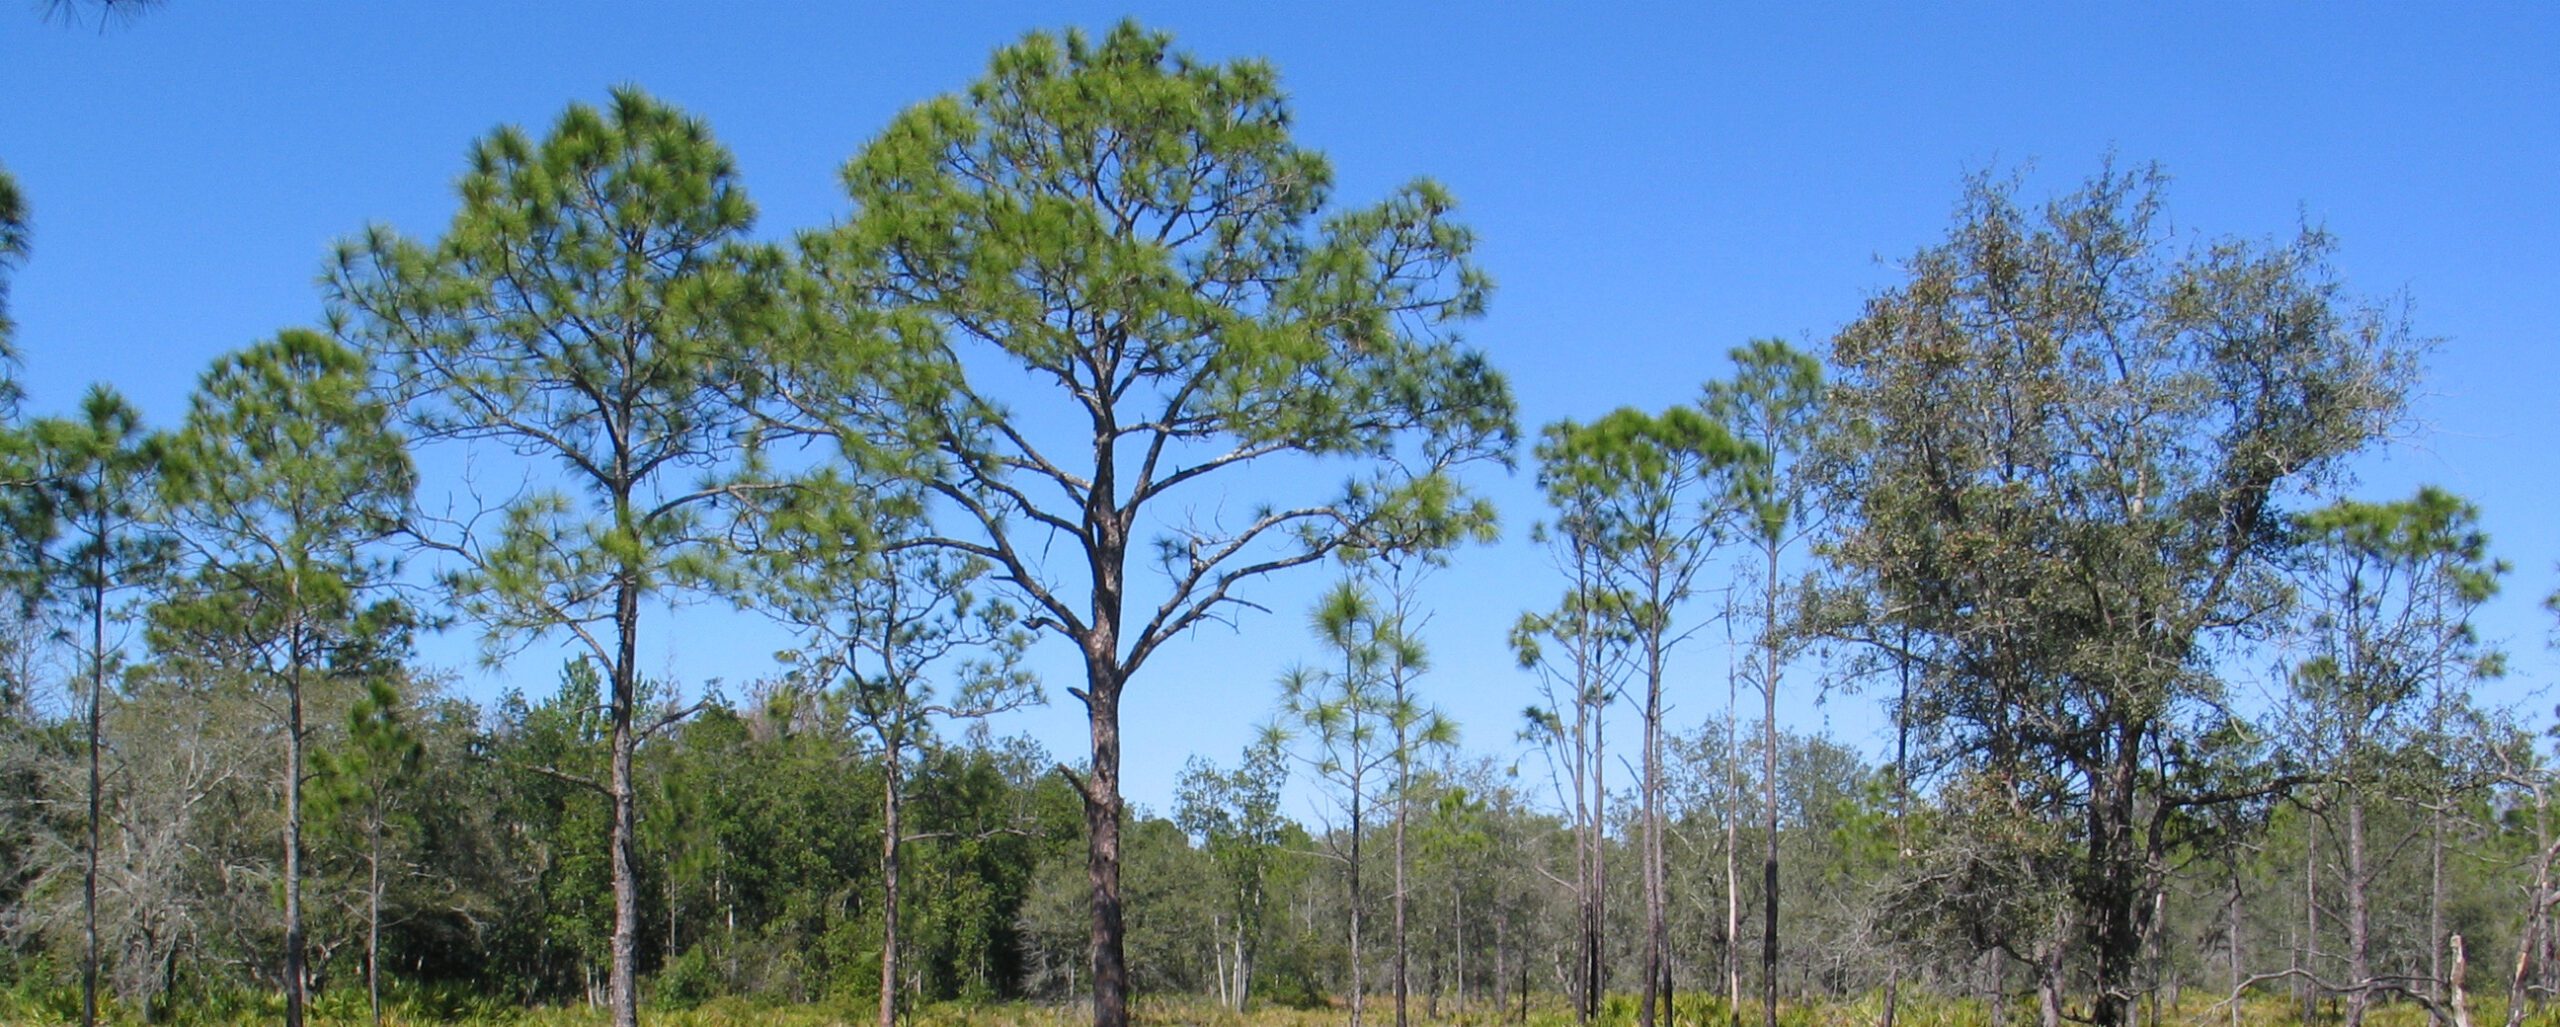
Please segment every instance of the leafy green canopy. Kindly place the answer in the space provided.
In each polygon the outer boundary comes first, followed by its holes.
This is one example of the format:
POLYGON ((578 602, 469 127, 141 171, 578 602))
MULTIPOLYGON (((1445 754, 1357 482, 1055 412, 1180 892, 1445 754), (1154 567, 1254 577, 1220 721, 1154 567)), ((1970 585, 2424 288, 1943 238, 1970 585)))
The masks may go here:
POLYGON ((964 547, 994 562, 1050 620, 1080 635, 1096 615, 1057 592, 1056 579, 1013 545, 1015 519, 1027 520, 1105 556, 1126 549, 1138 512, 1201 477, 1287 455, 1392 457, 1336 498, 1294 507, 1257 507, 1242 524, 1170 524, 1158 547, 1174 599, 1125 643, 1132 669, 1158 641, 1207 615, 1242 578, 1311 561, 1376 524, 1378 513, 1420 495, 1406 486, 1458 462, 1503 454, 1511 438, 1511 403, 1502 379, 1448 329, 1481 311, 1489 282, 1471 263, 1472 233, 1446 218, 1452 202, 1438 185, 1416 181, 1382 203, 1318 218, 1332 195, 1328 162, 1289 140, 1289 114, 1271 68, 1256 61, 1210 64, 1170 52, 1169 38, 1124 23, 1100 39, 1035 34, 996 55, 987 77, 966 91, 908 109, 844 169, 856 212, 839 228, 803 240, 830 307, 860 315, 788 362, 806 401, 866 394, 883 361, 844 359, 846 335, 895 336, 907 345, 886 415, 930 451, 935 491, 972 521, 964 547), (1009 404, 999 363, 1027 372, 1050 402, 1009 404), (1258 541, 1294 537, 1295 544, 1245 560, 1258 541))
POLYGON ((161 651, 183 654, 224 654, 262 672, 281 672, 287 661, 328 660, 359 673, 396 654, 411 615, 395 600, 366 606, 365 593, 386 583, 396 568, 366 550, 401 529, 416 480, 404 439, 390 427, 391 410, 373 395, 363 354, 315 332, 290 330, 221 360, 203 377, 182 428, 162 445, 161 501, 197 559, 195 580, 154 613, 161 651))
POLYGON ((1830 550, 1858 597, 1845 632, 1918 662, 1909 721, 1940 755, 1998 775, 1997 789, 2059 821, 2076 821, 2084 862, 2070 888, 2097 955, 2097 1022, 2121 1024, 2140 938, 2150 915, 2145 867, 2158 858, 2164 821, 2217 797, 2194 786, 2221 718, 2216 647, 2267 629, 2282 593, 2283 503, 2339 479, 2344 459, 2382 436, 2399 415, 2416 348, 2398 318, 2345 297, 2325 269, 2330 238, 2312 229, 2276 246, 2223 241, 2183 253, 2161 226, 2159 172, 2108 170, 2040 210, 2018 203, 2012 185, 1977 179, 1946 242, 1910 259, 1907 282, 1878 297, 1835 341, 1835 405, 1847 429, 1829 475, 1846 522, 1830 550))
POLYGON ((2500 673, 2504 659, 2496 647, 2480 640, 2470 620, 2479 605, 2495 595, 2507 564, 2490 556, 2476 506, 2438 487, 2426 486, 2407 499, 2385 502, 2343 500, 2294 517, 2291 526, 2299 546, 2299 601, 2305 606, 2301 657, 2291 669, 2293 691, 2322 714, 2315 746, 2351 762, 2365 759, 2365 746, 2399 744, 2405 740, 2375 736, 2411 726, 2400 721, 2422 697, 2444 702, 2452 686, 2500 673))
POLYGON ((538 144, 514 127, 503 127, 473 146, 459 210, 441 240, 423 245, 378 225, 340 250, 328 278, 341 325, 370 348, 416 437, 479 440, 558 466, 567 485, 517 498, 486 547, 465 554, 471 567, 454 577, 463 611, 488 625, 495 640, 567 627, 612 665, 612 647, 585 628, 611 615, 617 586, 646 593, 719 579, 726 571, 702 512, 737 486, 745 418, 731 398, 734 365, 768 308, 752 250, 737 244, 754 220, 730 157, 703 123, 631 89, 621 89, 604 110, 574 103, 538 144))
POLYGON ((13 417, 22 398, 21 388, 12 376, 19 358, 14 344, 15 324, 9 313, 10 276, 27 256, 29 249, 28 217, 23 197, 14 178, 4 167, 0 167, 0 417, 13 417))

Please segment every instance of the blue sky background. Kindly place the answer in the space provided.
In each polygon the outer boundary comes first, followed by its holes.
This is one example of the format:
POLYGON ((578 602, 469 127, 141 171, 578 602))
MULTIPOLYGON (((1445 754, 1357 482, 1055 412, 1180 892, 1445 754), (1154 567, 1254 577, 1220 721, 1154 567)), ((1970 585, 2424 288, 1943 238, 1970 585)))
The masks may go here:
MULTIPOLYGON (((2364 462, 2360 495, 2389 498, 2431 481, 2476 499, 2514 576, 2481 625, 2515 652, 2515 674, 2488 694, 2547 713, 2549 617, 2536 610, 2559 553, 2560 416, 2550 398, 2560 363, 2560 6, 2544 4, 1772 5, 1136 5, 460 2, 409 5, 179 0, 109 32, 40 22, 27 0, 0 0, 0 162, 16 174, 34 212, 34 253, 12 290, 33 413, 64 410, 89 381, 113 382, 162 425, 179 415, 195 377, 216 355, 320 314, 315 278, 333 241, 378 220, 426 237, 442 230, 469 142, 501 122, 541 130, 567 105, 634 83, 705 118, 736 155, 768 236, 825 223, 846 210, 835 169, 900 108, 973 81, 992 50, 1037 27, 1103 27, 1131 13, 1204 58, 1267 57, 1294 99, 1298 140, 1333 157, 1343 200, 1360 203, 1417 174, 1441 179, 1459 196, 1499 290, 1469 337, 1512 376, 1526 424, 1688 401, 1733 344, 1771 334, 1817 348, 1895 275, 1893 261, 1941 237, 1967 171, 2028 166, 2031 196, 2069 187, 2109 154, 2162 162, 2174 177, 2169 209, 2181 233, 2276 238, 2310 220, 2338 235, 2340 276, 2362 294, 2407 296, 2420 333, 2441 338, 2417 404, 2419 432, 2364 462)), ((1230 760, 1270 709, 1276 675, 1310 650, 1301 615, 1322 571, 1254 594, 1274 611, 1176 644, 1130 688, 1127 793, 1161 809, 1187 754, 1230 760)), ((1532 681, 1513 667, 1503 637, 1521 608, 1550 602, 1558 584, 1524 530, 1538 513, 1526 470, 1479 481, 1503 505, 1507 540, 1466 554, 1426 589, 1437 669, 1428 686, 1478 751, 1506 754, 1532 681)), ((779 637, 743 616, 700 606, 657 622, 642 647, 652 669, 691 683, 762 676, 779 637)), ((429 644, 473 697, 552 687, 558 658, 538 649, 495 671, 473 668, 468 638, 429 644)), ((1806 686, 1786 696, 1784 719, 1872 747, 1883 725, 1869 700, 1806 686)), ((1071 758, 1084 749, 1066 652, 1042 652, 1056 705, 1000 721, 1071 758)), ((1693 723, 1722 707, 1724 654, 1702 645, 1681 665, 1674 719, 1693 723)))

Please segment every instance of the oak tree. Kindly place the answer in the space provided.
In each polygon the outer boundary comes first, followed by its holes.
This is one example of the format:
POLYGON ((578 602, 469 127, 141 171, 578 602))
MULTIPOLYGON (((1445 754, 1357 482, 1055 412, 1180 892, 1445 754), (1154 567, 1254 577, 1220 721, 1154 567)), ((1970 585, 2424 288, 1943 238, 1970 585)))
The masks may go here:
MULTIPOLYGON (((2069 825, 2079 855, 2062 915, 2086 941, 2094 970, 2088 1019, 2112 1027, 2129 1022, 2174 820, 2185 810, 2234 798, 2181 776, 2222 718, 2216 644, 2272 627, 2286 503, 2338 478, 2344 459, 2384 435, 2399 414, 2416 347, 2399 316, 2346 296, 2326 268, 2332 240, 2314 229, 2273 245, 2224 240, 2190 250, 2171 237, 2161 216, 2164 177, 2155 168, 2109 169, 2042 207, 2019 201, 2014 184, 1980 176, 1970 184, 1949 238, 1906 261, 1907 281, 1875 297, 1835 341, 1833 399, 1857 448, 1829 469, 1844 521, 1829 551, 1857 595, 1865 642, 1914 650, 1926 661, 1909 712, 1914 727, 1943 753, 1966 752, 2003 771, 1988 782, 2040 781, 2036 816, 2069 825)), ((2048 973, 2048 1018, 2060 983, 2048 973)))

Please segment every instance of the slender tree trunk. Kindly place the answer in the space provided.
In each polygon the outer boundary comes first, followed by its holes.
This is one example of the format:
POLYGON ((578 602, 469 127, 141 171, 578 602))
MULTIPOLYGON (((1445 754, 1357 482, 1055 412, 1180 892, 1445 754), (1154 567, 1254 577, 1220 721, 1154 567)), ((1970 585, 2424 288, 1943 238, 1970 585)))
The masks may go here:
MULTIPOLYGON (((1350 839, 1349 951, 1350 973, 1350 1027, 1362 1027, 1365 992, 1364 962, 1361 944, 1364 900, 1362 864, 1363 824, 1362 786, 1355 770, 1351 792, 1350 839)), ((1355 742, 1353 764, 1355 768, 1364 765, 1355 742)))
POLYGON ((2452 975, 2450 983, 2451 1012, 2455 1027, 2472 1027, 2467 994, 2463 982, 2467 969, 2467 961, 2463 939, 2458 934, 2448 938, 2452 956, 2452 975))
POLYGON ((366 958, 369 1011, 373 1027, 381 1027, 380 972, 379 964, 382 886, 381 877, 381 813, 377 809, 369 816, 368 831, 367 944, 366 958))
MULTIPOLYGON (((285 785, 285 939, 284 970, 286 1027, 302 1027, 306 1003, 305 940, 302 910, 303 845, 302 830, 302 800, 304 749, 304 708, 303 681, 305 657, 301 622, 298 609, 288 627, 289 671, 287 679, 288 731, 288 760, 285 785)), ((298 582, 291 587, 298 604, 298 582)))
MULTIPOLYGON (((1638 1019, 1642 1027, 1654 1027, 1657 1021, 1657 1003, 1664 1001, 1661 991, 1667 937, 1661 838, 1663 652, 1659 633, 1663 625, 1655 623, 1647 636, 1647 689, 1643 720, 1642 789, 1644 833, 1643 886, 1646 911, 1644 973, 1638 1019)), ((1663 612, 1657 599, 1655 614, 1658 618, 1663 612)))
POLYGON ((1728 668, 1727 762, 1727 790, 1725 824, 1725 879, 1727 904, 1725 968, 1726 972, 1728 1022, 1735 1025, 1740 1023, 1740 904, 1738 856, 1741 784, 1738 769, 1742 763, 1738 748, 1738 675, 1728 668))
MULTIPOLYGON (((1398 703, 1396 731, 1397 795, 1395 807, 1393 925, 1395 952, 1395 1027, 1408 1027, 1409 957, 1407 934, 1407 865, 1406 832, 1410 794, 1410 743, 1406 721, 1407 701, 1400 667, 1397 689, 1398 703)), ((1399 611, 1399 631, 1402 618, 1399 611)))
POLYGON ((2429 995, 2435 1007, 2430 1010, 2431 1019, 2440 1023, 2446 1018, 2442 1008, 2446 999, 2443 960, 2447 936, 2444 921, 2445 882, 2444 875, 2444 828, 2443 809, 2448 798, 2439 790, 2435 796, 2435 805, 2429 812, 2430 848, 2430 883, 2428 913, 2428 952, 2429 995))
POLYGON ((900 859, 902 850, 900 742, 894 732, 884 748, 884 783, 882 801, 884 821, 883 852, 883 941, 877 1027, 894 1027, 897 1009, 899 958, 900 859))
POLYGON ((2348 1004, 2346 1020, 2347 1027, 2362 1027, 2369 1004, 2372 984, 2370 953, 2370 909, 2363 793, 2360 786, 2350 785, 2345 796, 2346 834, 2346 891, 2348 943, 2348 1004))
POLYGON ((612 809, 609 842, 614 911, 608 987, 608 1002, 614 1027, 636 1027, 638 999, 636 977, 638 903, 635 857, 636 835, 635 787, 633 761, 636 744, 634 714, 637 702, 636 657, 639 588, 628 580, 617 586, 616 611, 617 651, 612 673, 609 798, 612 809))
MULTIPOLYGON (((1901 650, 1896 657, 1898 692, 1893 714, 1896 731, 1896 745, 1893 768, 1894 780, 1894 825, 1897 864, 1907 863, 1912 855, 1907 821, 1909 796, 1908 775, 1908 706, 1910 699, 1909 630, 1906 625, 1901 632, 1901 650)), ((1881 1027, 1895 1027, 1902 969, 1902 956, 1898 946, 1888 936, 1889 972, 1884 997, 1881 1027)))
POLYGON ((104 609, 107 534, 103 479, 93 500, 92 579, 89 583, 91 615, 90 684, 87 708, 87 840, 84 875, 83 1027, 96 1027, 100 948, 97 918, 97 889, 101 844, 102 800, 101 738, 102 734, 102 697, 105 686, 104 609))
POLYGON ((1607 989, 1607 968, 1605 953, 1607 895, 1605 753, 1605 721, 1595 716, 1593 726, 1593 885, 1586 936, 1586 954, 1592 986, 1587 998, 1589 1018, 1598 1018, 1607 989))
POLYGON ((1453 888, 1453 919, 1454 997, 1456 1009, 1462 1014, 1467 1005, 1466 923, 1463 887, 1453 888))
POLYGON ((1766 574, 1762 689, 1764 693, 1763 822, 1765 837, 1763 877, 1763 927, 1762 950, 1764 1027, 1777 1027, 1778 973, 1779 856, 1778 841, 1777 772, 1778 733, 1775 721, 1780 652, 1778 617, 1779 593, 1779 550, 1774 544, 1766 547, 1766 574))
POLYGON ((2299 969, 2302 973, 2298 979, 2301 992, 2301 1019, 2306 1025, 2314 1021, 2318 997, 2316 977, 2318 972, 2317 947, 2318 918, 2317 895, 2317 817, 2305 817, 2305 853, 2303 877, 2304 897, 2304 935, 2299 951, 2299 969))
POLYGON ((2231 898, 2227 940, 2231 1002, 2229 1006, 2230 1027, 2240 1027, 2240 989, 2244 976, 2241 933, 2244 920, 2244 894, 2239 864, 2239 855, 2236 849, 2231 853, 2228 863, 2231 887, 2231 898))

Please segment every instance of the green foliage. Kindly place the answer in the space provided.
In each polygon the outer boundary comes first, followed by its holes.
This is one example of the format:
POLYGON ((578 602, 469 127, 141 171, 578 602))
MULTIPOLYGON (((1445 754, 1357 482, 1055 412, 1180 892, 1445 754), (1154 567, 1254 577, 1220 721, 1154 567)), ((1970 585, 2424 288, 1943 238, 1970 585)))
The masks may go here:
MULTIPOLYGON (((1983 796, 2035 821, 2069 825, 2080 862, 2070 886, 2101 990, 2124 990, 2152 907, 2145 875, 2162 837, 2144 821, 2204 800, 2173 774, 2225 713, 2213 646, 2257 629, 2281 588, 2283 502, 2336 479, 2344 462, 2397 422, 2417 346, 2390 313, 2347 300, 2324 270, 2331 240, 2315 230, 2273 247, 2227 241, 2180 253, 2160 220, 2164 176, 2155 169, 2104 170, 2079 190, 2038 208, 2019 203, 2012 185, 1978 177, 1947 240, 1907 261, 1908 282, 1880 296, 1836 339, 1833 399, 1845 425, 1827 476, 1846 525, 1829 548, 1852 595, 1840 633, 1919 661, 1909 720, 1940 758, 1985 773, 1983 796), (2143 774, 2159 751, 2173 753, 2168 779, 2143 774)), ((2092 1012, 2103 1023, 2125 1022, 2125 1000, 2110 996, 2092 1012)))
POLYGON ((29 218, 23 195, 5 166, 0 166, 0 419, 14 419, 23 394, 14 374, 19 357, 15 344, 15 324, 9 313, 9 290, 13 273, 25 260, 29 251, 29 218))
POLYGON ((339 323, 371 350, 413 433, 424 439, 487 440, 520 455, 556 463, 572 490, 538 491, 510 502, 493 538, 445 539, 468 566, 447 576, 461 612, 486 625, 493 646, 560 629, 578 634, 621 676, 613 644, 587 633, 587 625, 610 618, 615 595, 624 590, 645 594, 721 582, 731 573, 704 512, 741 485, 744 414, 731 399, 737 362, 758 337, 770 303, 755 253, 740 244, 754 217, 730 158, 699 121, 627 88, 604 110, 573 104, 539 144, 510 126, 475 144, 460 189, 463 203, 443 238, 428 246, 377 226, 339 250, 328 279, 339 323))
POLYGON ((1012 548, 1014 517, 1065 532, 1117 574, 1140 511, 1204 475, 1301 456, 1419 457, 1419 464, 1373 462, 1332 501, 1262 508, 1244 525, 1167 521, 1157 545, 1170 596, 1142 629, 1118 637, 1127 666, 1225 603, 1235 585, 1370 537, 1387 510, 1412 509, 1413 490, 1458 463, 1502 454, 1510 439, 1510 400, 1500 378, 1445 330, 1481 309, 1487 282, 1468 260, 1473 236, 1446 218, 1451 203, 1438 186, 1416 182, 1385 203, 1317 220, 1331 193, 1327 162, 1288 140, 1288 111, 1269 68, 1253 61, 1211 66, 1171 52, 1168 38, 1124 23, 1101 39, 1034 34, 998 55, 975 87, 907 110, 844 169, 856 212, 838 229, 801 240, 827 309, 858 312, 783 372, 806 396, 878 396, 889 424, 869 434, 913 439, 928 450, 926 485, 973 520, 958 547, 991 561, 1050 624, 1083 636, 1088 612, 1012 548), (960 355, 972 342, 1052 385, 1085 437, 1047 440, 960 355), (903 347, 899 358, 862 367, 820 359, 825 348, 886 333, 903 347), (1024 477, 1063 489, 1064 503, 1043 500, 1024 477))
POLYGON ((191 578, 153 611, 155 647, 183 658, 210 656, 285 684, 284 679, 325 661, 352 675, 377 670, 404 649, 410 616, 396 600, 367 606, 366 596, 396 575, 398 566, 367 551, 402 527, 415 481, 405 443, 389 426, 389 410, 370 395, 363 356, 316 333, 294 330, 221 360, 202 379, 183 427, 161 446, 160 498, 192 557, 191 578))

